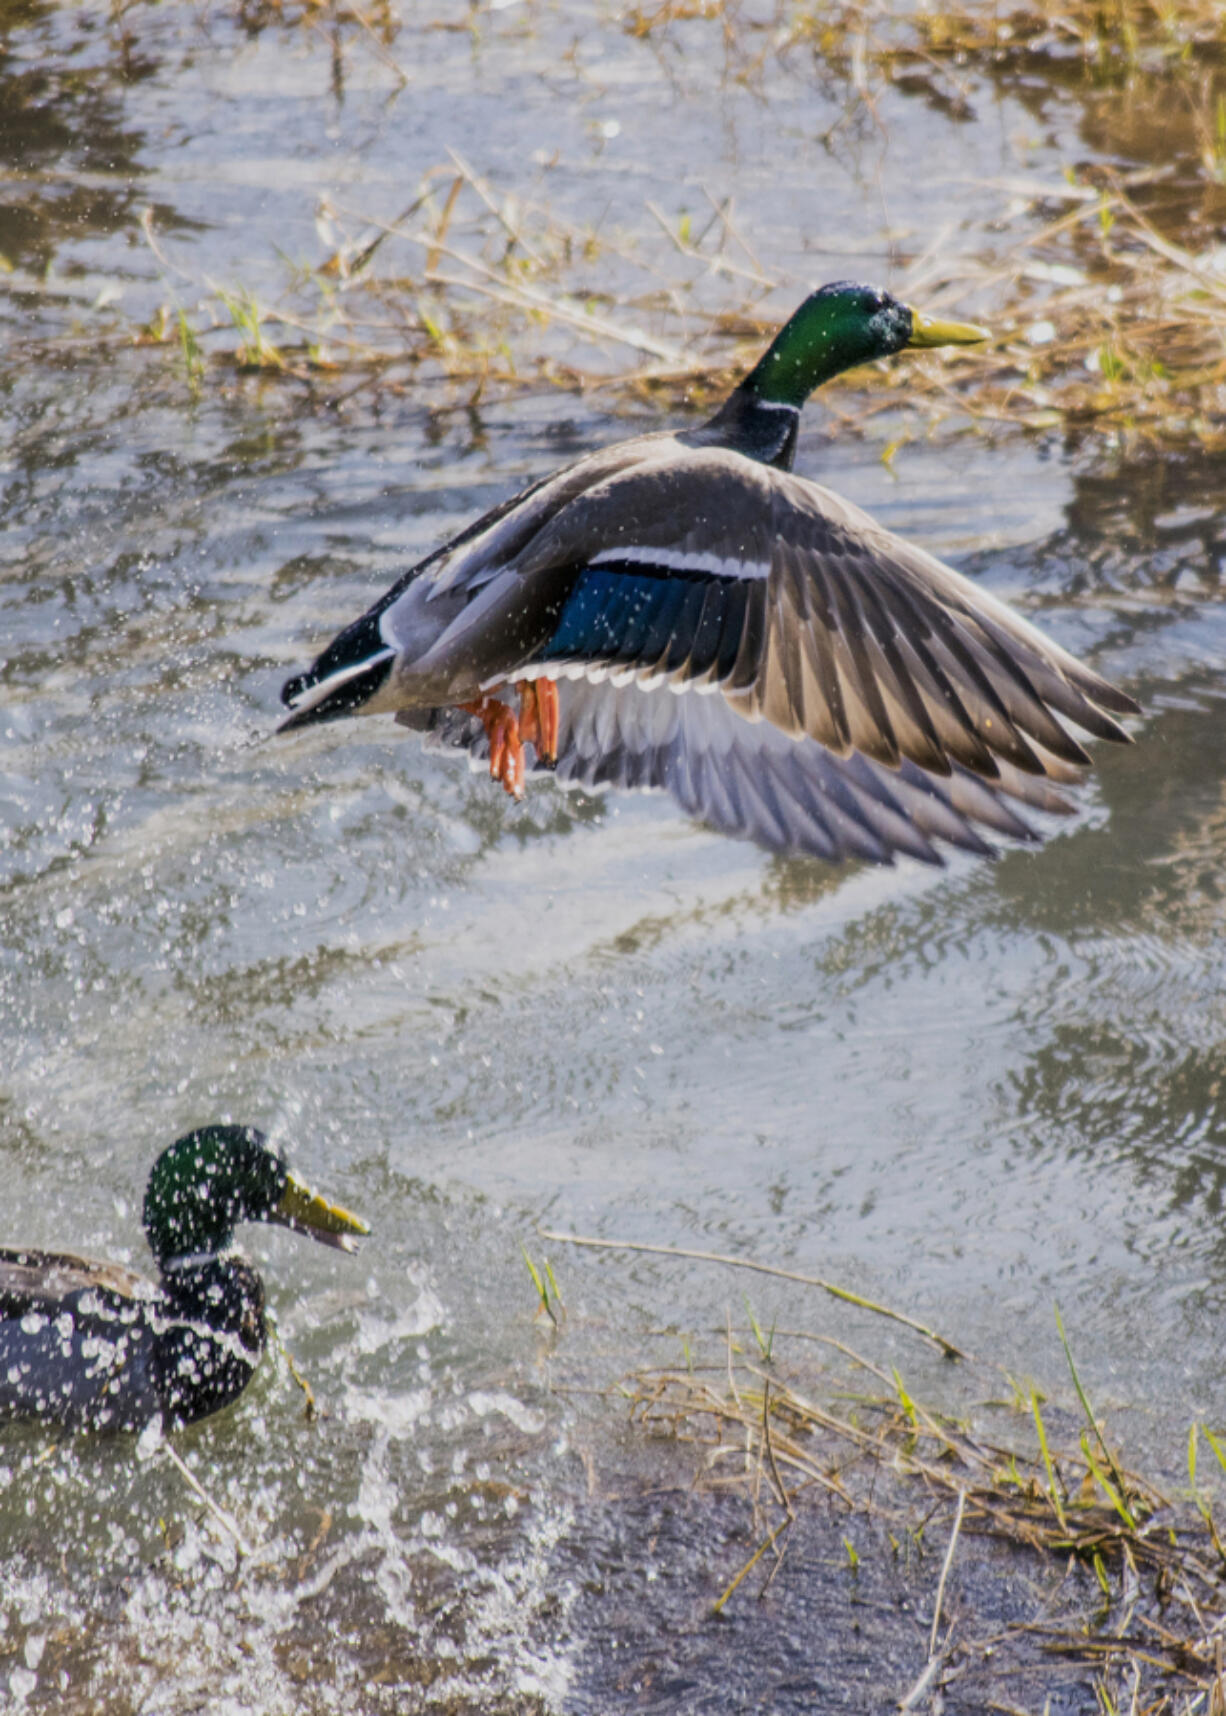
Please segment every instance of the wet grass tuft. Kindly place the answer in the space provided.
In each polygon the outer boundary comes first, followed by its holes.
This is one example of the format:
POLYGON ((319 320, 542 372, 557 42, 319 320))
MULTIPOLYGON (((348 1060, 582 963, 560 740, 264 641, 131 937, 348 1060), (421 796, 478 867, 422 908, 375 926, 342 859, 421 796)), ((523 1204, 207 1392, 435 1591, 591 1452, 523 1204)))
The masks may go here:
POLYGON ((1056 1324, 1068 1362, 1075 1408, 1058 1409, 1033 1386, 999 1399, 1000 1375, 974 1361, 958 1374, 984 1385, 984 1399, 959 1416, 923 1405, 897 1369, 889 1371, 834 1337, 773 1330, 769 1368, 762 1361, 760 1328, 725 1329, 721 1349, 702 1361, 691 1349, 685 1366, 639 1369, 623 1385, 640 1430, 694 1450, 694 1488, 741 1493, 750 1509, 752 1549, 722 1586, 714 1611, 764 1593, 785 1562, 790 1534, 808 1509, 823 1508, 834 1516, 849 1575, 858 1576, 866 1547, 851 1522, 871 1521, 896 1549, 920 1556, 943 1544, 923 1670, 898 1708, 927 1707, 943 1688, 976 1668, 999 1678, 1012 1646, 1023 1645, 1026 1657, 1088 1672, 1100 1709, 1191 1716, 1226 1709, 1221 1657, 1226 1636, 1226 1561, 1197 1454, 1203 1442, 1215 1455, 1215 1479, 1226 1473, 1226 1449, 1216 1434, 1194 1424, 1188 1446, 1189 1490, 1174 1497, 1126 1466, 1091 1402, 1058 1311, 1056 1324), (947 1588, 966 1553, 963 1540, 1014 1556, 1018 1584, 1034 1586, 1033 1613, 1025 1620, 977 1620, 974 1601, 947 1604, 947 1588), (1061 1601, 1044 1581, 1044 1569, 1057 1574, 1061 1601), (824 1353, 820 1363, 807 1356, 816 1342, 824 1353))

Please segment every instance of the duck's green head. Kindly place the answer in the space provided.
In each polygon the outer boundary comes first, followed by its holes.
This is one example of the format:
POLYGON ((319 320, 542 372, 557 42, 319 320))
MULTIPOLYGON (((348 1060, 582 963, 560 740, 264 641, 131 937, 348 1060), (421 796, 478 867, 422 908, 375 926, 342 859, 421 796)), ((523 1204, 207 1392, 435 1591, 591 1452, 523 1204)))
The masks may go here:
POLYGON ((846 369, 900 352, 906 348, 975 343, 988 339, 989 333, 976 325, 936 320, 921 314, 877 287, 840 281, 817 288, 796 311, 740 388, 764 403, 801 408, 812 390, 846 369))
POLYGON ((230 1246, 236 1226, 242 1221, 272 1221, 295 1228, 327 1244, 347 1250, 355 1249, 352 1237, 370 1231, 360 1219, 318 1196, 293 1175, 262 1133, 253 1128, 218 1124, 199 1129, 180 1138, 162 1153, 150 1172, 143 1208, 144 1225, 153 1255, 161 1262, 191 1254, 214 1255, 230 1246))

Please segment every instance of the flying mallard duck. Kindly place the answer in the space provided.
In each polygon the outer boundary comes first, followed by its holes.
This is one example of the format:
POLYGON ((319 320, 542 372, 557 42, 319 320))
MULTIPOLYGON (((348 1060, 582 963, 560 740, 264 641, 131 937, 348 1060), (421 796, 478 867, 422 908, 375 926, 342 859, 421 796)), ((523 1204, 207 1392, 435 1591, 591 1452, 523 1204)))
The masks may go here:
POLYGON ((369 1232, 363 1221, 318 1196, 293 1175, 259 1130, 216 1124, 183 1136, 160 1155, 149 1176, 143 1211, 145 1231, 161 1274, 158 1283, 116 1264, 33 1250, 0 1250, 0 1418, 39 1418, 79 1429, 140 1430, 160 1414, 166 1428, 202 1419, 237 1399, 249 1382, 266 1344, 263 1283, 255 1268, 230 1249, 239 1221, 279 1222, 343 1250, 355 1249, 351 1236, 369 1232))
POLYGON ((581 787, 666 788, 689 814, 777 851, 888 862, 897 851, 940 863, 934 839, 983 854, 992 850, 975 825, 1022 840, 1036 837, 1008 800, 1056 813, 1072 808, 1055 784, 1078 780, 1089 759, 1065 723, 1100 738, 1126 740, 1113 716, 1138 712, 1136 704, 974 584, 818 484, 791 473, 800 411, 811 390, 847 368, 909 348, 978 342, 988 335, 973 325, 931 320, 876 288, 838 282, 813 291, 713 418, 696 429, 642 435, 586 456, 501 504, 411 569, 281 692, 292 713, 281 731, 360 712, 395 711, 400 722, 489 760, 490 774, 519 798, 529 762, 581 787))

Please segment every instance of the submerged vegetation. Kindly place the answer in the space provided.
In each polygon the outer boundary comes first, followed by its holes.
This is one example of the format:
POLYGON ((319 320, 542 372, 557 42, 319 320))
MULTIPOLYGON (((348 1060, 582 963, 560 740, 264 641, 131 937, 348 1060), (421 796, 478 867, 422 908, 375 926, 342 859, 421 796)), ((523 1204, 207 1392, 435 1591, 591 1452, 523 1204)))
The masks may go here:
MULTIPOLYGON (((962 2, 911 9, 890 0, 852 0, 834 9, 789 3, 757 8, 731 0, 669 1, 612 12, 608 21, 678 66, 688 31, 719 30, 730 76, 754 86, 769 58, 837 93, 846 107, 826 146, 839 147, 840 129, 887 128, 882 99, 889 90, 918 95, 952 113, 998 91, 1034 101, 1027 77, 1041 62, 1055 87, 1078 92, 1110 153, 1116 125, 1131 139, 1139 113, 1162 114, 1182 155, 1119 170, 1068 160, 1062 175, 1024 171, 975 185, 1000 203, 990 240, 971 250, 955 225, 924 237, 886 231, 891 288, 932 308, 975 315, 996 334, 987 352, 937 354, 899 370, 861 372, 826 394, 845 428, 884 416, 881 436, 893 446, 900 430, 890 417, 905 392, 911 422, 924 428, 1123 438, 1134 444, 1226 446, 1226 257, 1219 226, 1226 209, 1226 26, 1221 9, 1202 0, 1028 1, 1008 9, 962 2)), ((241 285, 220 285, 185 274, 146 214, 145 228, 173 297, 137 338, 166 345, 192 388, 239 369, 346 396, 355 386, 397 389, 440 383, 457 403, 513 388, 599 389, 628 403, 672 409, 720 393, 814 281, 786 278, 754 250, 730 201, 704 190, 702 207, 671 214, 647 199, 631 224, 577 223, 550 206, 548 162, 525 162, 522 181, 508 188, 449 150, 403 207, 371 213, 320 201, 317 224, 322 253, 288 269, 282 290, 261 301, 241 285)), ((392 12, 323 5, 243 7, 247 28, 304 26, 327 34, 337 55, 353 40, 392 58, 406 39, 392 12)))
MULTIPOLYGON (((621 297, 567 289, 566 277, 597 262, 611 242, 560 223, 536 205, 495 199, 466 166, 454 165, 430 174, 412 209, 373 237, 341 241, 321 269, 301 276, 285 301, 261 307, 246 293, 220 293, 211 307, 161 317, 142 337, 171 343, 192 385, 200 382, 202 349, 215 367, 279 374, 314 386, 358 370, 399 388, 407 377, 452 383, 474 404, 492 387, 595 388, 674 406, 723 393, 780 324, 761 304, 779 283, 759 274, 726 211, 716 208, 698 239, 671 234, 678 275, 671 285, 621 297), (745 301, 702 317, 692 297, 698 272, 740 282, 745 301), (378 253, 393 239, 422 257, 420 274, 377 273, 378 253)), ((972 354, 944 353, 836 383, 823 394, 848 428, 895 409, 903 396, 932 430, 947 422, 984 430, 1115 430, 1149 441, 1226 446, 1226 271, 1164 238, 1122 184, 1093 189, 1075 182, 1029 189, 1028 212, 1062 211, 1020 238, 1008 261, 918 259, 899 289, 929 307, 968 306, 988 318, 995 340, 972 354)), ((626 242, 618 257, 651 273, 650 261, 626 242)), ((783 291, 794 300, 806 289, 797 282, 783 291)))
MULTIPOLYGON (((1070 1353, 1071 1388, 1081 1416, 1056 1408, 1034 1384, 982 1371, 983 1400, 960 1417, 926 1407, 912 1395, 898 1369, 887 1370, 832 1336, 771 1329, 767 1338, 750 1310, 748 1330, 726 1329, 722 1354, 700 1359, 689 1349, 682 1367, 642 1369, 628 1381, 634 1419, 648 1434, 692 1446, 696 1487, 739 1491, 751 1509, 753 1548, 723 1586, 712 1612, 765 1593, 782 1569, 802 1509, 825 1506, 848 1534, 857 1518, 877 1523, 894 1558, 919 1555, 916 1580, 934 1588, 926 1665, 900 1708, 927 1704, 945 1682, 984 1674, 986 1687, 1014 1683, 1018 1703, 989 1706, 1009 1710, 1073 1670, 1092 1671, 1100 1710, 1219 1716, 1226 1707, 1226 1554, 1210 1495, 1226 1476, 1226 1446, 1209 1427, 1194 1423, 1188 1436, 1186 1482, 1175 1499, 1125 1467, 1100 1416, 1093 1411, 1070 1353), (1012 1619, 985 1618, 975 1597, 983 1568, 961 1568, 969 1550, 960 1540, 986 1539, 1015 1554, 1018 1575, 1032 1584, 1029 1612, 1012 1619), (823 1362, 801 1358, 803 1342, 823 1348, 823 1362), (969 1589, 952 1601, 962 1573, 969 1589)), ((866 1551, 844 1535, 853 1568, 866 1551)))
POLYGON ((717 1348, 683 1337, 680 1364, 639 1367, 621 1382, 634 1424, 648 1436, 692 1449, 691 1488, 741 1496, 748 1510, 747 1554, 721 1570, 712 1615, 767 1594, 784 1571, 792 1536, 817 1514, 845 1546, 848 1572, 858 1574, 869 1550, 852 1535, 857 1521, 872 1526, 878 1550, 906 1568, 910 1588, 935 1583, 924 1668, 898 1708, 927 1706, 949 1683, 973 1701, 978 1680, 986 1708, 1020 1713, 1027 1697, 1051 1695, 1053 1679, 1089 1676, 1102 1716, 1226 1716, 1226 1521, 1218 1522, 1226 1491, 1226 1435, 1192 1422, 1177 1484, 1157 1483, 1129 1469, 1083 1381, 1058 1307, 1053 1314, 1069 1372, 1063 1390, 1048 1389, 969 1356, 934 1329, 827 1281, 743 1258, 540 1230, 542 1238, 589 1248, 671 1255, 808 1284, 875 1317, 903 1325, 957 1363, 957 1410, 923 1405, 897 1367, 874 1361, 831 1333, 763 1326, 746 1294, 744 1327, 727 1312, 717 1348), (1008 1556, 1024 1601, 1003 1615, 987 1554, 1008 1556), (1015 1702, 1000 1702, 1004 1685, 1014 1688, 1015 1702))
MULTIPOLYGON (((343 237, 320 268, 299 273, 282 301, 261 306, 247 293, 225 291, 189 311, 165 312, 139 337, 171 344, 191 384, 200 383, 206 351, 212 369, 271 372, 316 387, 355 372, 392 387, 443 379, 474 404, 491 388, 594 388, 672 407, 720 395, 781 323, 764 305, 777 290, 786 303, 802 296, 807 283, 784 283, 762 273, 726 209, 715 205, 699 233, 668 231, 669 284, 652 286, 649 276, 666 272, 658 240, 615 240, 572 227, 536 204, 496 195, 458 159, 428 175, 411 208, 375 232, 343 237), (642 276, 639 292, 582 291, 573 281, 597 273, 614 248, 623 278, 629 265, 642 276), (397 245, 419 258, 418 271, 379 270, 379 259, 397 245), (711 276, 736 293, 736 303, 703 314, 711 276)), ((897 290, 929 307, 970 309, 987 319, 996 337, 972 354, 945 352, 833 384, 823 395, 848 428, 895 409, 903 396, 929 427, 1116 432, 1144 441, 1226 446, 1226 253, 1194 254, 1165 237, 1122 180, 1087 185, 1072 175, 1066 183, 1012 186, 1013 224, 1023 203, 1028 226, 1004 258, 916 257, 897 290)), ((340 232, 340 211, 329 211, 332 230, 340 232)))

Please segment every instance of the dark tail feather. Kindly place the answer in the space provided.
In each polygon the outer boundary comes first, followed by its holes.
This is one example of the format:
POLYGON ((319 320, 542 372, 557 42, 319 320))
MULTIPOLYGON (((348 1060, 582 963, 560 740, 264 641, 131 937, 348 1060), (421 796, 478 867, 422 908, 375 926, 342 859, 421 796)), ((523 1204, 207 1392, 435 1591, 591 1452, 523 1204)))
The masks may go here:
POLYGON ((382 609, 381 603, 341 631, 316 659, 309 670, 286 681, 281 690, 281 701, 292 709, 303 694, 339 672, 353 667, 383 653, 387 648, 378 624, 382 609))
POLYGON ((278 730, 287 731, 314 723, 336 719, 357 710, 381 688, 391 672, 395 651, 385 643, 379 628, 379 610, 373 610, 338 635, 307 672, 288 679, 282 687, 281 700, 293 712, 278 730))
POLYGON ((338 719, 359 709, 382 687, 391 672, 395 652, 389 649, 369 663, 359 664, 332 675, 321 682, 315 682, 312 675, 304 675, 287 683, 286 691, 291 686, 298 687, 294 699, 295 703, 305 696, 309 700, 278 727, 280 733, 317 723, 338 719))

